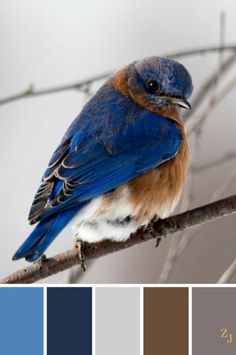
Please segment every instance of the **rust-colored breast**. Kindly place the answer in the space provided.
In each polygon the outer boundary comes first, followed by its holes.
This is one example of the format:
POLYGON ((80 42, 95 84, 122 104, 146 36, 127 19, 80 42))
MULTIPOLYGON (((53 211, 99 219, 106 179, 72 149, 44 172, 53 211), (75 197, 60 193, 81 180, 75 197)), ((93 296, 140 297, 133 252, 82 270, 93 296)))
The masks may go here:
POLYGON ((149 221, 155 217, 166 218, 173 212, 180 198, 183 188, 186 176, 188 165, 189 155, 187 142, 185 134, 182 128, 183 135, 183 139, 181 147, 176 156, 152 170, 134 179, 128 183, 130 195, 130 201, 132 205, 133 213, 137 220, 141 222, 141 223, 146 220, 149 221))

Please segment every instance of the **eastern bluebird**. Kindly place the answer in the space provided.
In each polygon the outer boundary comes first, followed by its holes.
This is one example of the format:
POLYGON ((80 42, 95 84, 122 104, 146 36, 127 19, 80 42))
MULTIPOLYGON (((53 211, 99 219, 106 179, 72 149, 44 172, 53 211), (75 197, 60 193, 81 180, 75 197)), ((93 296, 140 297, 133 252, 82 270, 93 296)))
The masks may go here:
POLYGON ((154 218, 165 218, 171 214, 179 201, 186 175, 189 157, 187 140, 183 123, 179 115, 180 108, 191 108, 187 100, 191 96, 192 90, 191 76, 182 64, 168 58, 150 57, 134 62, 114 74, 107 81, 89 101, 68 129, 54 153, 43 176, 40 186, 35 196, 29 215, 30 224, 39 223, 13 256, 14 260, 24 257, 30 262, 39 258, 67 224, 72 220, 75 239, 82 242, 97 242, 107 239, 115 241, 124 241, 141 226, 145 227, 154 218))

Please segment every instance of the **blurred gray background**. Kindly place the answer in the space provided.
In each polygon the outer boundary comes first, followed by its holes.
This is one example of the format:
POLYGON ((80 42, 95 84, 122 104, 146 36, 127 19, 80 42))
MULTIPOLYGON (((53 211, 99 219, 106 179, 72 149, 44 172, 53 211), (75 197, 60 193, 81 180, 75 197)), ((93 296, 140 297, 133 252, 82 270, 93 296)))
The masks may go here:
MULTIPOLYGON (((136 59, 152 55, 161 55, 180 50, 219 44, 219 17, 222 10, 226 13, 225 37, 227 43, 236 43, 236 0, 206 0, 201 2, 196 0, 147 0, 143 1, 131 0, 110 1, 106 0, 71 1, 49 0, 34 1, 30 0, 0 0, 0 51, 1 55, 0 76, 0 98, 26 90, 31 83, 36 88, 44 88, 82 80, 104 72, 116 69, 136 59)), ((49 159, 69 124, 79 112, 85 101, 85 94, 74 91, 67 91, 61 93, 28 99, 0 106, 0 160, 1 164, 0 191, 0 221, 1 225, 0 278, 26 265, 25 261, 11 262, 12 255, 32 229, 27 222, 27 216, 31 203, 49 159)), ((206 225, 200 229, 184 252, 176 262, 167 282, 176 283, 215 283, 236 256, 236 241, 235 237, 236 215, 206 225)), ((92 264, 79 281, 86 283, 158 283, 170 241, 179 236, 172 236, 163 241, 158 249, 154 248, 155 242, 151 241, 125 251, 101 258, 92 264)), ((210 112, 194 154, 194 165, 198 166, 222 157, 226 152, 235 152, 236 114, 235 89, 210 112)), ((230 159, 220 165, 207 169, 195 176, 192 207, 209 202, 235 168, 235 159, 230 159)), ((209 55, 189 57, 181 61, 191 72, 196 92, 208 76, 217 66, 218 54, 209 55)), ((70 248, 72 244, 72 233, 67 229, 56 240, 47 251, 48 257, 70 248)), ((49 278, 42 282, 61 283, 68 282, 68 271, 49 278)), ((221 193, 220 198, 234 193, 236 185, 235 177, 221 193)), ((229 72, 228 79, 236 73, 236 66, 229 72)), ((236 276, 231 281, 236 282, 236 276)))

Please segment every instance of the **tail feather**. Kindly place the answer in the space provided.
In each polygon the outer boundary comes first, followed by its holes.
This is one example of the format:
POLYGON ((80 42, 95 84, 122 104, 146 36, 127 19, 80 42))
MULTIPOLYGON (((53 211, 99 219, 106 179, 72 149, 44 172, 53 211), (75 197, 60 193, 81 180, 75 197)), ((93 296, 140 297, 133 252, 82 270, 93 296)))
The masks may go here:
POLYGON ((81 206, 59 213, 57 216, 47 218, 39 223, 32 232, 29 236, 19 248, 13 256, 13 260, 19 259, 23 257, 28 261, 33 261, 37 260, 41 256, 42 256, 44 252, 62 230, 69 222, 78 212, 80 210, 81 206))

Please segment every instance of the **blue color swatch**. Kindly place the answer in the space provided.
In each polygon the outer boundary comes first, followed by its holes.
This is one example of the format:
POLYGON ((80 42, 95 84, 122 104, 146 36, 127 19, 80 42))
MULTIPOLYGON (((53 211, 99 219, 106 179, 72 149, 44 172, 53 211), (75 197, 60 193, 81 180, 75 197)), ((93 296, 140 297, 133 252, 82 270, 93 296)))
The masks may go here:
POLYGON ((58 287, 52 288, 51 287, 47 289, 47 355, 60 355, 71 354, 92 355, 92 289, 90 288, 71 287, 67 288, 62 288, 58 287))
POLYGON ((19 288, 13 287, 11 288, 0 288, 0 354, 14 355, 16 354, 33 355, 43 355, 43 288, 19 288))

